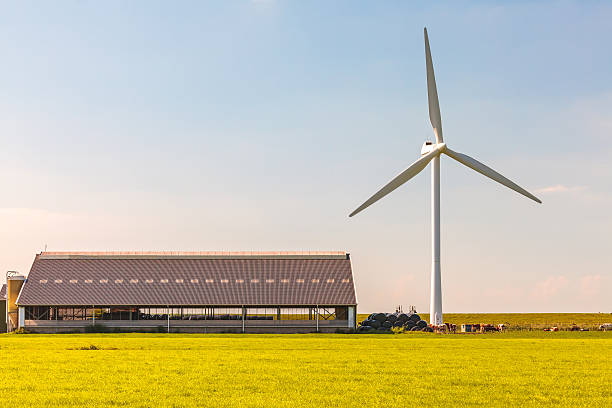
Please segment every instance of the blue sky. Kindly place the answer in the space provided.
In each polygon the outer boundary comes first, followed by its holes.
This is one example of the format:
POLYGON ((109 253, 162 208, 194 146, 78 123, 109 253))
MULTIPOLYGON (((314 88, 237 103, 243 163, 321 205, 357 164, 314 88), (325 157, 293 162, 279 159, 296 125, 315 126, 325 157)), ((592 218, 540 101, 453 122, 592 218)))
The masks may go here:
POLYGON ((35 253, 47 246, 53 250, 348 250, 352 255, 361 311, 390 310, 398 303, 428 310, 430 241, 429 170, 352 220, 347 214, 418 157, 423 140, 434 137, 428 122, 422 29, 428 26, 438 85, 445 138, 450 147, 479 159, 543 198, 541 207, 446 158, 442 163, 442 265, 445 312, 610 311, 612 257, 609 232, 612 228, 612 55, 610 51, 612 6, 603 2, 455 2, 420 5, 409 2, 309 2, 261 0, 216 2, 110 2, 0 3, 0 184, 3 198, 0 207, 0 268, 27 272, 35 253))

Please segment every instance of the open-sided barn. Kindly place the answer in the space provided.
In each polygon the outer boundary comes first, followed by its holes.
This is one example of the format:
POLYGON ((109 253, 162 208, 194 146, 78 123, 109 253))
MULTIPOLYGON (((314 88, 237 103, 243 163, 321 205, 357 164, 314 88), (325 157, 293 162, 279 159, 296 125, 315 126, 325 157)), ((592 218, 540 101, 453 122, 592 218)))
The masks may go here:
POLYGON ((89 327, 124 330, 200 332, 294 332, 331 331, 355 328, 356 298, 349 253, 342 252, 44 252, 37 255, 27 277, 10 277, 7 303, 9 330, 19 327, 38 332, 85 330, 89 327), (11 302, 11 284, 18 290, 16 299, 11 302))

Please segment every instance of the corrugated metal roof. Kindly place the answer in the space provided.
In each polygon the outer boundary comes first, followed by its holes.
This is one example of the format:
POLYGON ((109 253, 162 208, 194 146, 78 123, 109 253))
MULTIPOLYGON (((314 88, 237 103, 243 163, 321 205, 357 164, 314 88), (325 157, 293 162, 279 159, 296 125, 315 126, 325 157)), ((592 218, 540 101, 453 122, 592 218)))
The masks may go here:
POLYGON ((125 305, 298 305, 356 305, 356 297, 349 256, 345 252, 332 253, 303 253, 255 255, 227 255, 196 257, 190 253, 164 255, 145 253, 100 253, 85 255, 81 253, 44 253, 37 255, 18 300, 18 305, 96 305, 100 306, 125 305), (299 255, 305 258, 292 258, 299 255))
POLYGON ((1 288, 0 289, 0 299, 6 299, 7 297, 7 284, 3 284, 1 288))

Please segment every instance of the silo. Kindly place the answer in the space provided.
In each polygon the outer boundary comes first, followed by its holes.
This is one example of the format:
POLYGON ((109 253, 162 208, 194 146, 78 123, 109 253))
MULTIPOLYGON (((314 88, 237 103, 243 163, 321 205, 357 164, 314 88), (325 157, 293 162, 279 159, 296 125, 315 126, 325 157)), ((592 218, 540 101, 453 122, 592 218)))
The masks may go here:
POLYGON ((19 294, 25 280, 24 276, 10 270, 7 274, 7 300, 6 304, 7 312, 7 333, 16 330, 19 326, 19 309, 16 303, 19 294))

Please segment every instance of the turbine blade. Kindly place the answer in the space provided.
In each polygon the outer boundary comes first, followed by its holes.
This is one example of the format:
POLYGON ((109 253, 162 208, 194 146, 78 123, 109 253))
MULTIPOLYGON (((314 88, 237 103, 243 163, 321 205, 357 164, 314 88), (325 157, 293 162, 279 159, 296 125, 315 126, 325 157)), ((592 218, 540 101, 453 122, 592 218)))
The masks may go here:
POLYGON ((447 147, 444 152, 446 154, 457 161, 474 170, 515 191, 539 203, 543 203, 540 199, 494 170, 473 158, 464 154, 453 151, 447 147))
POLYGON ((428 29, 424 28, 425 47, 426 57, 426 63, 427 83, 428 93, 429 113, 430 119, 436 138, 436 143, 442 143, 443 141, 441 117, 438 98, 437 89, 434 72, 427 30, 428 29))
POLYGON ((421 157, 387 184, 355 210, 348 216, 351 217, 355 215, 379 200, 393 191, 403 184, 405 183, 422 171, 434 157, 440 154, 439 148, 434 150, 421 157))

